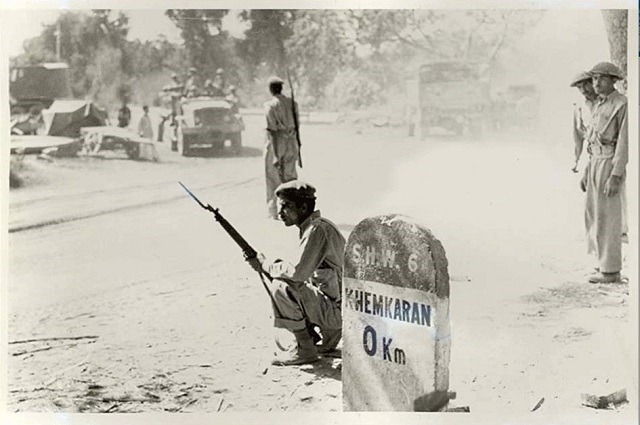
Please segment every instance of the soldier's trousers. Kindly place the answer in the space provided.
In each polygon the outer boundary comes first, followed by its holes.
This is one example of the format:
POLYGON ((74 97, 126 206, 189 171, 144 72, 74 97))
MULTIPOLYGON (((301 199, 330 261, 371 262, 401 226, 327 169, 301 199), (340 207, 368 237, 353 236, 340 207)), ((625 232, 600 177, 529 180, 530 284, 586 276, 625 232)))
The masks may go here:
POLYGON ((267 138, 264 151, 266 186, 267 208, 269 218, 277 218, 277 200, 274 192, 279 185, 286 182, 297 179, 296 163, 298 156, 298 150, 296 138, 285 137, 281 137, 275 142, 278 143, 277 150, 281 171, 274 165, 275 157, 272 142, 268 136, 267 138))
POLYGON ((332 300, 316 287, 310 283, 292 285, 280 280, 273 280, 272 285, 273 296, 278 309, 274 308, 275 320, 274 327, 296 331, 305 329, 307 320, 323 329, 341 329, 342 325, 341 307, 339 302, 332 300))
POLYGON ((601 158, 592 156, 586 170, 587 183, 585 213, 585 219, 588 247, 588 252, 595 255, 598 261, 601 273, 612 273, 619 272, 622 267, 622 241, 623 223, 624 196, 625 192, 624 177, 618 194, 611 196, 604 195, 605 186, 613 168, 612 158, 601 158))

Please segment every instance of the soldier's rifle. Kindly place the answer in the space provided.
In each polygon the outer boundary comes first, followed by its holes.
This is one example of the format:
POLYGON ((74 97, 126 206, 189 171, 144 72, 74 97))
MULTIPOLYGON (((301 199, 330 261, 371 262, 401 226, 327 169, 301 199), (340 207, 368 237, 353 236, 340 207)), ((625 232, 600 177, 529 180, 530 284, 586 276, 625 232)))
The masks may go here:
POLYGON ((299 130, 299 123, 294 94, 294 90, 290 74, 287 69, 287 77, 290 88, 291 94, 292 113, 293 117, 296 137, 297 142, 298 146, 298 163, 301 168, 303 167, 301 153, 301 140, 299 130))
MULTIPOLYGON (((241 248, 246 259, 251 259, 257 257, 257 252, 229 222, 223 217, 218 208, 214 208, 209 204, 204 204, 183 184, 179 182, 183 189, 204 209, 214 214, 215 219, 223 228, 227 233, 239 246, 241 248)), ((271 282, 273 279, 267 272, 263 271, 258 273, 262 283, 270 299, 275 310, 279 317, 284 317, 278 307, 271 291, 266 283, 265 278, 271 282)), ((321 338, 314 329, 312 324, 308 323, 307 326, 310 333, 314 341, 317 342, 321 340, 321 338)), ((277 340, 276 343, 282 348, 283 348, 277 340)))
MULTIPOLYGON (((204 209, 210 212, 214 215, 215 219, 242 250, 246 259, 251 259, 257 257, 257 252, 240 234, 222 215, 217 208, 213 208, 210 204, 204 204, 183 184, 179 182, 183 189, 204 209)), ((274 280, 268 273, 263 271, 259 273, 263 285, 277 313, 282 317, 282 315, 276 304, 272 293, 268 287, 264 279, 266 278, 270 281, 274 280)))

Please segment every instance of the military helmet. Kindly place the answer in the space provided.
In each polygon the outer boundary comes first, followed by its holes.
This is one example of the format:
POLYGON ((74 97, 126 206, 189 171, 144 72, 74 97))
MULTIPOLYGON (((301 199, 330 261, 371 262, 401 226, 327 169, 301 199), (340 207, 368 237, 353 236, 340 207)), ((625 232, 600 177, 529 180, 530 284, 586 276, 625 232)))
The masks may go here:
POLYGON ((284 84, 284 79, 283 81, 280 77, 274 76, 273 76, 269 78, 268 83, 269 85, 276 84, 284 84))
POLYGON ((575 87, 580 83, 586 80, 591 80, 592 76, 587 72, 581 72, 573 78, 572 83, 571 81, 570 87, 575 87))
POLYGON ((216 71, 216 75, 220 75, 224 73, 224 72, 223 68, 218 68, 216 71))
POLYGON ((590 75, 597 74, 602 74, 611 76, 620 79, 624 78, 621 71, 615 64, 608 62, 600 62, 593 67, 589 72, 590 75))
POLYGON ((236 91, 236 89, 237 89, 235 85, 231 85, 230 87, 229 85, 229 91, 232 92, 236 91))
POLYGON ((189 67, 189 73, 197 73, 197 69, 195 67, 191 67, 190 69, 189 67))

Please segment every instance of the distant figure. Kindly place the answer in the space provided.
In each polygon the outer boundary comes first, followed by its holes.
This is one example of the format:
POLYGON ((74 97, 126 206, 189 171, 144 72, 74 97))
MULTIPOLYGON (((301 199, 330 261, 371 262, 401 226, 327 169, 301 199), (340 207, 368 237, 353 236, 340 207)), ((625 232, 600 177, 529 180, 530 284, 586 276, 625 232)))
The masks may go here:
POLYGON ((226 97, 225 99, 231 104, 231 111, 235 114, 239 114, 240 102, 240 100, 237 94, 236 86, 232 85, 229 88, 229 93, 226 97))
POLYGON ((207 96, 216 97, 224 97, 224 91, 223 91, 221 86, 217 85, 213 80, 208 79, 205 84, 205 91, 207 95, 207 96))
POLYGON ((597 273, 588 278, 590 283, 611 283, 620 281, 622 265, 622 246, 625 223, 625 190, 626 166, 628 162, 628 125, 627 98, 615 89, 615 82, 624 78, 619 68, 612 63, 602 62, 595 65, 589 72, 593 81, 593 86, 598 97, 592 116, 591 123, 587 127, 585 138, 590 159, 580 184, 582 190, 586 193, 585 220, 589 254, 594 254, 598 262, 597 273))
POLYGON ((118 127, 124 128, 128 127, 131 119, 131 112, 126 103, 126 101, 123 101, 122 107, 119 109, 118 114, 118 127))
POLYGON ((189 70, 189 76, 185 84, 184 90, 183 94, 187 97, 195 97, 199 95, 200 89, 200 82, 197 73, 197 69, 192 66, 189 70))
POLYGON ((293 112, 298 113, 297 107, 290 98, 282 94, 284 81, 276 76, 269 79, 269 90, 273 97, 270 101, 265 103, 266 115, 266 142, 264 152, 267 202, 268 216, 274 220, 278 220, 277 209, 277 202, 275 194, 275 190, 280 184, 297 179, 296 161, 299 155, 299 148, 297 142, 295 122, 293 112))
POLYGON ((147 139, 153 140, 153 135, 154 135, 152 126, 150 118, 148 114, 150 108, 146 105, 144 105, 143 108, 144 113, 139 122, 138 127, 138 133, 140 137, 147 139))
POLYGON ((583 149, 584 141, 588 127, 591 123, 592 114, 596 104, 598 96, 594 89, 591 75, 586 72, 580 72, 573 80, 569 86, 576 87, 584 97, 584 101, 578 105, 574 105, 573 131, 574 143, 574 164, 572 170, 574 173, 578 173, 578 165, 583 149))

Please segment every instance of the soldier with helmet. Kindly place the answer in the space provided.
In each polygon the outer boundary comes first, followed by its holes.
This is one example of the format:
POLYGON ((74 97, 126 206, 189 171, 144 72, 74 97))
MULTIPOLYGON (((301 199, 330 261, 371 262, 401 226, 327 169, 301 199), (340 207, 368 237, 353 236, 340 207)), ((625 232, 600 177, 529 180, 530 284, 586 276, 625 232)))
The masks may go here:
POLYGON ((590 123, 593 110, 595 107, 598 96, 593 87, 591 74, 585 72, 581 72, 573 78, 570 87, 576 87, 584 97, 584 101, 578 105, 574 104, 574 120, 573 125, 574 147, 574 155, 575 159, 572 171, 578 173, 578 163, 583 151, 584 139, 586 134, 587 128, 590 123))
POLYGON ((200 89, 200 82, 198 76, 197 70, 194 66, 189 69, 189 77, 185 83, 184 92, 184 96, 189 97, 195 97, 199 95, 200 89))
POLYGON ((340 355, 336 348, 342 336, 341 298, 342 290, 342 274, 344 255, 345 239, 335 224, 323 217, 315 207, 316 202, 315 189, 312 185, 298 180, 292 180, 277 187, 274 193, 278 199, 278 214, 286 227, 295 226, 299 229, 300 245, 296 263, 288 263, 281 260, 270 261, 262 254, 246 259, 256 271, 266 272, 274 278, 273 282, 276 286, 273 295, 275 322, 275 327, 287 329, 294 334, 297 346, 295 351, 283 358, 276 358, 271 364, 281 366, 307 364, 318 360, 318 355, 336 357, 340 355), (319 327, 322 335, 321 344, 316 345, 313 336, 315 326, 319 327))
POLYGON ((589 253, 594 253, 598 261, 597 273, 589 278, 590 283, 611 283, 620 281, 620 272, 622 268, 622 237, 624 230, 624 184, 628 159, 628 133, 627 98, 616 90, 615 85, 616 81, 625 79, 618 66, 608 62, 602 62, 595 65, 589 72, 593 82, 593 86, 598 96, 590 124, 587 128, 585 138, 590 159, 581 182, 581 188, 586 194, 585 220, 589 253))
POLYGON ((273 98, 265 103, 266 115, 266 143, 264 151, 266 183, 267 204, 268 216, 273 219, 277 219, 276 199, 274 195, 276 189, 280 184, 297 179, 297 173, 296 162, 299 157, 299 148, 297 140, 297 132, 296 123, 299 122, 297 104, 282 93, 284 82, 280 77, 270 77, 269 82, 269 89, 273 98))

